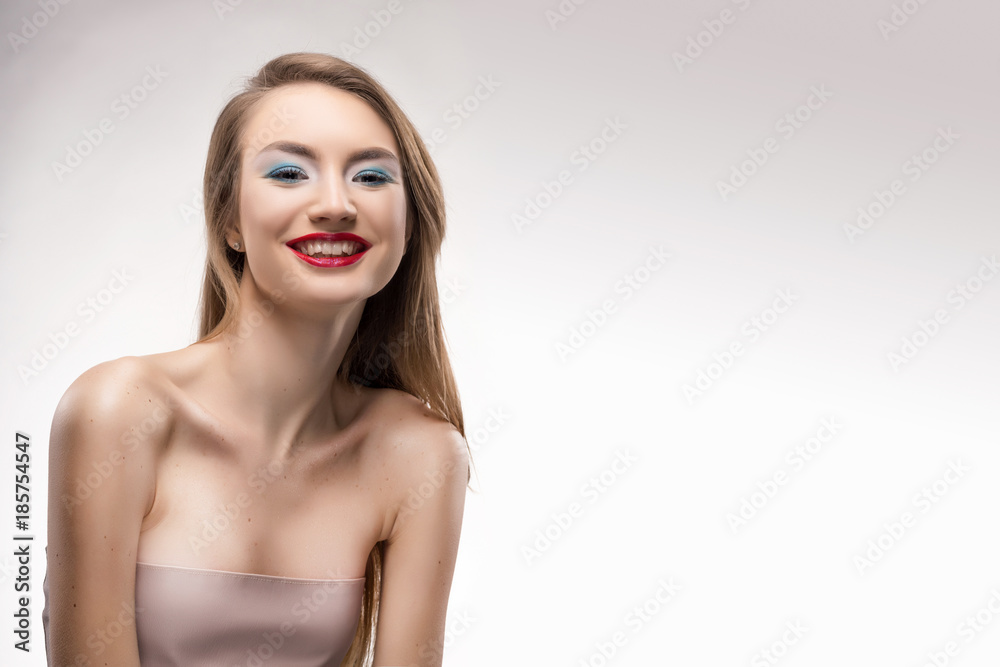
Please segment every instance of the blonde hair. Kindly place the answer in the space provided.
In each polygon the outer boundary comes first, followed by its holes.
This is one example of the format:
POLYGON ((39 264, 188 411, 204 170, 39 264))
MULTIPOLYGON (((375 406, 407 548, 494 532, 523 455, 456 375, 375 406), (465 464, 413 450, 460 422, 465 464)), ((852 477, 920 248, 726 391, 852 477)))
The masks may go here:
MULTIPOLYGON (((387 286, 367 300, 359 325, 337 374, 341 380, 370 387, 395 388, 417 397, 465 436, 462 407, 446 349, 439 306, 435 264, 445 233, 445 208, 440 179, 426 147, 408 118, 381 85, 365 71, 337 57, 318 53, 288 53, 266 63, 222 109, 212 132, 204 177, 204 206, 207 229, 207 262, 201 300, 200 343, 230 331, 234 324, 245 255, 230 248, 225 236, 239 218, 238 201, 241 175, 240 168, 248 118, 269 92, 281 86, 297 82, 320 82, 351 93, 366 102, 392 129, 401 152, 410 236, 401 264, 387 286)), ((383 542, 378 542, 368 556, 361 613, 355 637, 342 664, 359 667, 372 663, 381 585, 383 542)))

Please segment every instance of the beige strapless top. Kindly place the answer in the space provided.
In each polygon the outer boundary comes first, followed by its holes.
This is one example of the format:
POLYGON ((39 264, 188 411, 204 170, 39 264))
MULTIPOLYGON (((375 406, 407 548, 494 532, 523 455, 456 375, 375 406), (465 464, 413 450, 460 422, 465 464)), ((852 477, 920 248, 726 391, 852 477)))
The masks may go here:
MULTIPOLYGON (((293 667, 338 667, 351 644, 359 621, 365 578, 335 579, 305 579, 142 563, 137 563, 135 589, 136 630, 141 667, 187 667, 272 664, 293 667)), ((42 583, 45 600, 42 616, 47 655, 50 642, 48 634, 48 590, 47 571, 42 583)))

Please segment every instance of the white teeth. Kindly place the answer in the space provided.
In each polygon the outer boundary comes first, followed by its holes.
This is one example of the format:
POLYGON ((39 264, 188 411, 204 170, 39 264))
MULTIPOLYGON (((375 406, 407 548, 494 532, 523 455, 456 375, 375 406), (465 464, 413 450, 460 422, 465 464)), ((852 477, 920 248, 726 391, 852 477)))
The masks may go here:
POLYGON ((320 254, 331 256, 349 256, 361 251, 363 248, 362 244, 352 241, 339 241, 335 242, 325 241, 306 241, 296 244, 296 249, 305 254, 311 256, 315 256, 320 254))

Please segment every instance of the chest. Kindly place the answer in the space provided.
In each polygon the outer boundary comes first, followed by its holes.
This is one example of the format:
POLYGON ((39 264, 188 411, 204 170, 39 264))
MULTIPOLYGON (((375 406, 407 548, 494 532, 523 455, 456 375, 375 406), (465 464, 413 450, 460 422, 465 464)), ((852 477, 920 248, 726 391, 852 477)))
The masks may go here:
POLYGON ((383 532, 384 502, 378 490, 365 483, 367 476, 363 459, 355 450, 313 448, 286 459, 244 455, 212 442, 190 438, 184 442, 172 443, 158 462, 156 492, 152 508, 143 520, 136 559, 141 562, 305 578, 330 578, 363 576, 368 554, 383 532))

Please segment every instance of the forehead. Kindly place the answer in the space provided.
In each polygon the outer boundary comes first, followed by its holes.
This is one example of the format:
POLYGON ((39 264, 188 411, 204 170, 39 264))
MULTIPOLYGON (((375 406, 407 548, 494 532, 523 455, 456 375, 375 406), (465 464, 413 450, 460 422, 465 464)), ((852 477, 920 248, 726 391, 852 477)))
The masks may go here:
POLYGON ((320 82, 298 82, 281 86, 267 93, 253 111, 247 120, 244 131, 244 145, 247 157, 252 157, 266 145, 276 140, 285 139, 312 146, 321 152, 349 152, 358 148, 378 146, 390 149, 399 154, 397 143, 392 128, 365 101, 353 94, 320 82))

